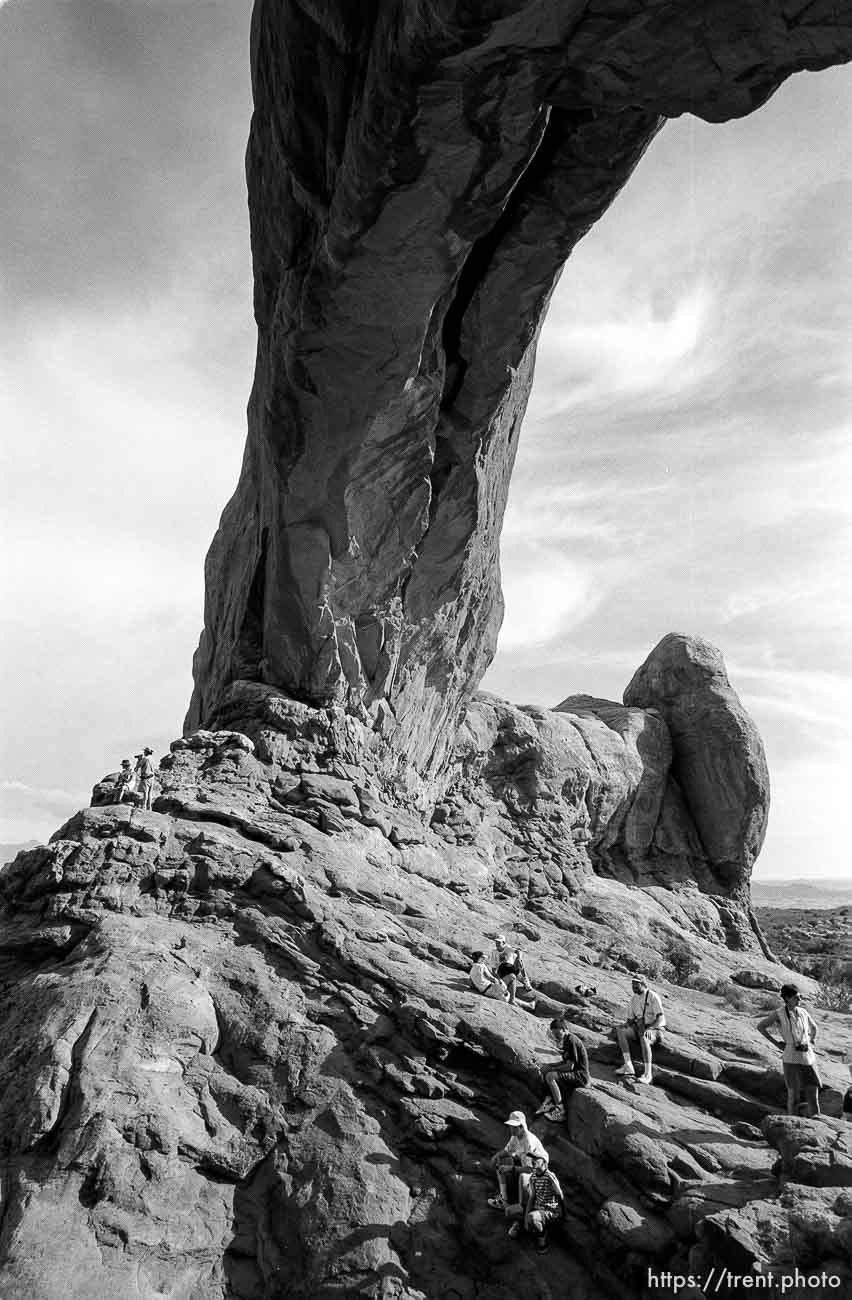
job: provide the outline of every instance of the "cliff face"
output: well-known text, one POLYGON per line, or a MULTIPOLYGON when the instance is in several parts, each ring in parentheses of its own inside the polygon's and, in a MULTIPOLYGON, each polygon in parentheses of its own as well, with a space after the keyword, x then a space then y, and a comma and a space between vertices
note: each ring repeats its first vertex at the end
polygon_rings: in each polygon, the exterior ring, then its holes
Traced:
POLYGON ((210 725, 232 681, 254 679, 313 705, 340 705, 372 725, 395 720, 395 736, 385 751, 386 771, 411 785, 442 772, 463 710, 493 653, 501 613, 497 545, 515 449, 532 378, 536 341, 554 284, 573 246, 609 205, 664 119, 688 111, 713 121, 749 113, 792 71, 843 61, 852 47, 849 15, 832 4, 761 0, 640 4, 515 0, 471 7, 450 0, 277 3, 257 0, 252 37, 254 111, 247 159, 259 348, 243 472, 208 556, 205 628, 195 660, 195 690, 186 726, 210 725))

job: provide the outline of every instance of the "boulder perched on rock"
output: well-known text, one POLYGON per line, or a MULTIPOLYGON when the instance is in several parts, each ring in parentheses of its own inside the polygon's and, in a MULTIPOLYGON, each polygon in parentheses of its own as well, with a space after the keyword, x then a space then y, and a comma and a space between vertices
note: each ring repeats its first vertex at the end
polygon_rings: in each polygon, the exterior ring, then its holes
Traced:
POLYGON ((758 732, 729 683, 722 656, 716 648, 699 638, 670 634, 659 643, 633 677, 624 694, 624 704, 656 711, 668 726, 672 744, 671 773, 700 838, 703 849, 715 872, 733 889, 745 886, 765 835, 769 803, 769 777, 763 746, 758 732))

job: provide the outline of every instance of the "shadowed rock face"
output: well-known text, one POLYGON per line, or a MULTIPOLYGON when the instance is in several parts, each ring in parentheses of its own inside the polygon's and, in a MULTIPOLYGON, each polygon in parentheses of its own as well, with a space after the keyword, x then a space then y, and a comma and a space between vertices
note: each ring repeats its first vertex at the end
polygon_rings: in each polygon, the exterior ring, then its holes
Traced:
POLYGON ((641 4, 505 0, 477 6, 431 0, 354 5, 326 0, 283 4, 257 0, 251 41, 255 107, 247 160, 258 331, 257 363, 243 472, 207 558, 205 627, 194 663, 195 688, 186 727, 209 726, 233 681, 257 680, 313 705, 338 705, 389 735, 385 769, 408 781, 437 774, 446 762, 462 710, 493 654, 501 613, 498 540, 518 434, 532 379, 536 342, 553 286, 573 246, 608 206, 665 118, 689 111, 713 122, 751 112, 793 71, 841 62, 852 50, 851 19, 832 4, 768 0, 641 4))

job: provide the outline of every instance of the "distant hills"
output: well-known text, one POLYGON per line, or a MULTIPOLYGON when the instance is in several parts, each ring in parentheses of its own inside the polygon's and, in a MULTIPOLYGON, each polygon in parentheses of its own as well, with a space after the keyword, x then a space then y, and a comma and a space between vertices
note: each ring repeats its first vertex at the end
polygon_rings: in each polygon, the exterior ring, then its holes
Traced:
POLYGON ((0 864, 4 865, 14 859, 19 852, 36 847, 40 842, 36 840, 30 840, 22 843, 12 844, 0 844, 0 864))
POLYGON ((808 909, 828 909, 852 905, 852 879, 834 878, 819 879, 773 880, 752 880, 751 885, 752 900, 755 906, 762 907, 808 909))

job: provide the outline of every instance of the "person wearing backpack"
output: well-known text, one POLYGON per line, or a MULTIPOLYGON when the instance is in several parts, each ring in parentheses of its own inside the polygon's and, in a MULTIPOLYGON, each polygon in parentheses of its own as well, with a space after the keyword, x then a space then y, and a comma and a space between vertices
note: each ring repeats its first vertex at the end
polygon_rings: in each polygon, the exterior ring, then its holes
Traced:
POLYGON ((637 1082, 652 1083, 652 1048, 661 1039, 661 1032, 665 1027, 665 1018, 660 997, 656 992, 650 989, 644 976, 637 974, 632 978, 632 995, 628 1003, 626 1023, 616 1027, 616 1036, 623 1059, 623 1065, 616 1070, 617 1075, 627 1078, 635 1078, 635 1071, 631 1056, 631 1044, 638 1041, 643 1061, 643 1072, 638 1078, 637 1082))

